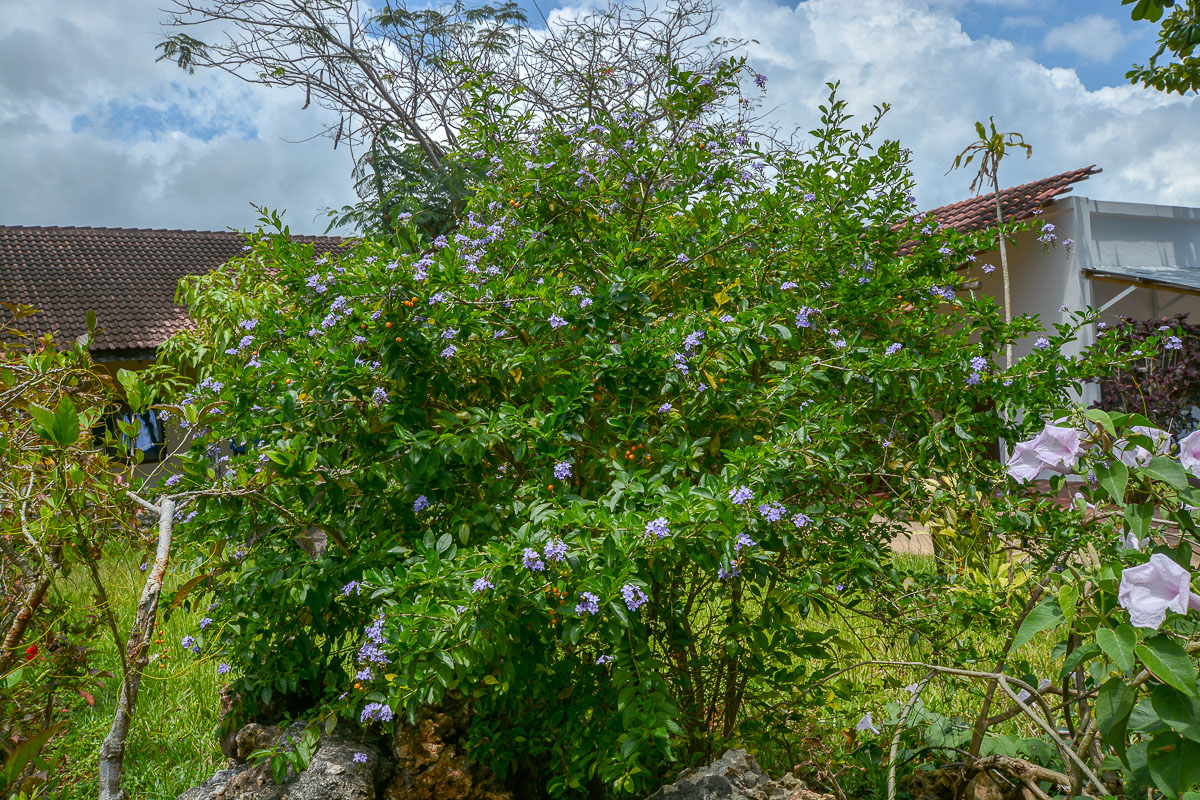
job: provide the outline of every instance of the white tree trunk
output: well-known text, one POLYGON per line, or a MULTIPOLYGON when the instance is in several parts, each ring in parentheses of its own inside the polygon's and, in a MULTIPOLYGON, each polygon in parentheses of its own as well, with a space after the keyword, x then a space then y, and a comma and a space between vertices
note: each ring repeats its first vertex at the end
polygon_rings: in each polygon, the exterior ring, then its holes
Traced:
MULTIPOLYGON (((1007 326, 1011 324, 1012 318, 1012 306, 1010 282, 1006 251, 1006 244, 1002 229, 1003 222, 998 184, 998 177, 994 172, 993 179, 994 194, 996 206, 998 241, 1001 260, 1003 293, 1004 319, 1007 326)), ((1006 343, 1005 370, 1011 368, 1013 359, 1013 349, 1011 341, 1006 343)))
POLYGON ((101 747, 99 765, 99 800, 126 800, 127 796, 121 787, 121 780, 126 741, 134 711, 143 670, 147 663, 155 619, 170 552, 175 504, 173 499, 165 498, 155 507, 149 506, 159 514, 158 539, 155 560, 146 580, 126 647, 128 672, 123 678, 117 708, 111 728, 101 747))

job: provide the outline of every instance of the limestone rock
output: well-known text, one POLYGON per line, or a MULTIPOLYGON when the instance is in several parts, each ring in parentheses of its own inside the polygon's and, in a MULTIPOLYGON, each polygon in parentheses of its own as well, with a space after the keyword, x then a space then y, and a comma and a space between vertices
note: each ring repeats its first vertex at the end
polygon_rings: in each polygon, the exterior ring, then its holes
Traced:
POLYGON ((648 800, 817 800, 828 796, 809 791, 795 776, 787 774, 777 781, 772 780, 761 768, 753 757, 743 750, 730 750, 715 762, 706 766, 684 770, 672 784, 663 787, 651 796, 648 800))

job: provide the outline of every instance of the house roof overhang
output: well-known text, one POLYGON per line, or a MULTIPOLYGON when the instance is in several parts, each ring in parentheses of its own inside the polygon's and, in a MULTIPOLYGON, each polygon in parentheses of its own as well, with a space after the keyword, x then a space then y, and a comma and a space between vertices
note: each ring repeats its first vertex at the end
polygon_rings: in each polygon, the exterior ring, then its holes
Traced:
POLYGON ((1100 266, 1082 269, 1082 274, 1090 279, 1140 287, 1160 289, 1200 296, 1200 268, 1191 268, 1172 265, 1154 265, 1150 266, 1100 266))

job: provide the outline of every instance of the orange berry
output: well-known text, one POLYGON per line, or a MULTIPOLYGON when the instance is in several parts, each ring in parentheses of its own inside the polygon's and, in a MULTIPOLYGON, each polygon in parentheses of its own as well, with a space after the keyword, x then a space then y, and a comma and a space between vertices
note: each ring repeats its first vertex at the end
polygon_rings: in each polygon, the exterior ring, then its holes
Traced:
POLYGON ((411 298, 411 302, 415 304, 418 300, 418 296, 414 296, 411 298))
POLYGON ((292 379, 286 379, 285 384, 287 385, 291 385, 292 383, 292 379))
POLYGON ((552 484, 548 484, 547 487, 547 489, 553 491, 554 487, 554 485, 552 484))
POLYGON ((723 384, 724 382, 725 384, 725 380, 726 379, 723 378, 719 379, 719 383, 723 384))
POLYGON ((402 337, 398 336, 396 338, 395 336, 395 341, 398 343, 402 341, 402 337))
POLYGON ((389 321, 390 322, 385 323, 385 327, 389 329, 393 327, 393 323, 389 321))

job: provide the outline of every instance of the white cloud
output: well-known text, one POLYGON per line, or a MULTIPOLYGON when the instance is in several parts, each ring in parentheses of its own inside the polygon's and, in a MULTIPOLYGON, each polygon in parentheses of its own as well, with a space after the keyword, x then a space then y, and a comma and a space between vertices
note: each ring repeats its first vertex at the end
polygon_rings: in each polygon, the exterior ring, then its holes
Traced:
POLYGON ((101 3, 67 0, 49 4, 28 0, 10 0, 0 5, 0 147, 11 156, 0 160, 0 224, 79 225, 216 229, 253 227, 257 222, 251 203, 289 211, 285 218, 295 232, 318 233, 325 229, 326 218, 313 219, 322 208, 354 202, 349 154, 322 138, 296 145, 284 141, 306 139, 326 126, 322 111, 299 111, 304 99, 289 92, 267 90, 215 72, 188 75, 169 63, 155 63, 161 13, 139 0, 101 3))
POLYGON ((882 131, 913 150, 918 198, 924 208, 967 198, 970 176, 962 172, 945 174, 955 155, 975 137, 973 123, 994 115, 999 129, 1021 132, 1033 147, 1033 159, 1013 158, 1001 165, 1001 183, 1014 185, 1096 163, 1106 171, 1075 188, 1077 194, 1108 200, 1200 206, 1200 138, 1179 134, 1163 142, 1162 131, 1192 131, 1200 128, 1200 98, 1167 95, 1127 85, 1087 91, 1073 69, 1044 67, 1011 42, 993 38, 972 39, 954 18, 923 0, 860 0, 852 5, 840 0, 808 0, 786 9, 766 0, 738 0, 727 5, 721 24, 723 34, 760 40, 748 51, 752 65, 770 76, 767 104, 777 103, 776 117, 787 129, 796 124, 806 131, 814 126, 827 81, 842 80, 841 95, 864 117, 876 103, 892 103, 882 131))
POLYGON ((1030 15, 1018 15, 1016 16, 1008 16, 1004 17, 1001 23, 1001 27, 1008 27, 1019 28, 1023 27, 1034 28, 1044 25, 1044 21, 1041 17, 1030 15))
POLYGON ((1043 43, 1048 50, 1065 50, 1073 53, 1083 60, 1098 63, 1108 63, 1119 53, 1126 43, 1126 38, 1118 22, 1114 19, 1096 14, 1092 14, 1055 28, 1048 32, 1043 43))

